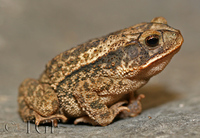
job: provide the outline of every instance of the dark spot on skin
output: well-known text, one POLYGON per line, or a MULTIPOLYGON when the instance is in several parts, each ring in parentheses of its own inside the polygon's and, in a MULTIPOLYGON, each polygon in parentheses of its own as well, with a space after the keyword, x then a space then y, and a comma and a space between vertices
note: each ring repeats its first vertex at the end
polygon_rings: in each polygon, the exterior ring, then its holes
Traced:
POLYGON ((59 70, 61 69, 63 65, 62 64, 58 64, 57 66, 59 70))
POLYGON ((56 58, 53 58, 51 61, 51 65, 57 64, 57 62, 56 58))
POLYGON ((92 73, 91 76, 91 77, 95 77, 96 73, 92 73))
POLYGON ((39 82, 34 80, 31 80, 31 79, 27 82, 30 86, 35 86, 39 85, 39 82), (29 84, 29 83, 30 83, 31 84, 29 84))
POLYGON ((33 114, 33 110, 30 109, 29 112, 30 116, 31 115, 33 114))
POLYGON ((69 58, 69 53, 70 52, 66 51, 64 53, 63 51, 62 59, 65 60, 69 58))
POLYGON ((89 89, 89 85, 86 81, 83 86, 86 91, 87 91, 91 90, 89 89))
POLYGON ((113 80, 111 78, 110 80, 110 84, 112 85, 113 84, 113 80))
POLYGON ((73 98, 73 97, 72 93, 69 93, 68 96, 69 98, 73 98))
POLYGON ((122 81, 120 81, 117 83, 121 86, 118 88, 121 88, 123 84, 122 81))
POLYGON ((105 37, 103 41, 104 43, 107 39, 108 41, 108 37, 105 37))
POLYGON ((74 108, 74 106, 71 106, 72 111, 74 108))
POLYGON ((140 54, 139 53, 140 57, 139 55, 140 62, 140 65, 144 64, 150 59, 149 52, 142 48, 140 54))
POLYGON ((24 101, 19 104, 19 105, 21 109, 25 108, 26 106, 25 101, 24 101))
POLYGON ((107 84, 105 84, 104 89, 109 90, 111 85, 107 84))
POLYGON ((113 69, 111 70, 115 71, 117 66, 119 66, 121 62, 120 62, 122 59, 124 55, 123 51, 122 53, 122 48, 120 48, 116 50, 115 51, 109 52, 107 56, 101 58, 98 62, 102 63, 106 63, 106 64, 105 68, 108 69, 113 69), (113 65, 112 63, 114 62, 115 64, 113 65))
POLYGON ((49 87, 44 90, 45 92, 45 94, 51 94, 52 93, 51 89, 52 91, 51 87, 49 87))
POLYGON ((82 91, 84 90, 81 88, 79 88, 80 93, 82 91))
POLYGON ((91 98, 95 96, 95 94, 93 93, 91 94, 86 94, 86 98, 91 98))
POLYGON ((90 78, 90 81, 93 83, 95 83, 95 80, 92 78, 90 78))
POLYGON ((105 86, 103 86, 100 88, 100 92, 101 91, 105 90, 105 86))
POLYGON ((49 100, 51 98, 50 95, 45 94, 44 97, 45 100, 49 100))
POLYGON ((85 111, 88 113, 86 114, 92 114, 94 118, 95 116, 96 118, 97 113, 93 112, 89 110, 85 111))
POLYGON ((85 53, 84 56, 85 60, 87 60, 89 56, 89 54, 85 53))
POLYGON ((109 90, 111 85, 108 85, 106 88, 106 90, 109 90))
POLYGON ((90 77, 89 74, 86 74, 86 78, 89 78, 90 77))
MULTIPOLYGON (((154 57, 158 54, 160 54, 164 52, 163 46, 162 48, 161 46, 157 48, 156 51, 157 52, 153 52, 155 53, 150 57, 148 58, 153 58, 154 57)), ((153 53, 152 50, 151 52, 153 53)))
POLYGON ((70 106, 71 104, 70 105, 69 101, 65 101, 65 104, 70 106))
POLYGON ((106 113, 102 114, 100 114, 100 117, 103 119, 109 117, 110 113, 110 112, 107 111, 106 113))
POLYGON ((82 81, 87 79, 85 78, 87 77, 82 77, 81 79, 82 81))
POLYGON ((94 52, 95 53, 99 50, 95 49, 94 52))
POLYGON ((28 112, 26 111, 30 109, 26 108, 24 109, 24 113, 28 112))
POLYGON ((128 66, 128 62, 131 60, 127 57, 126 56, 123 60, 125 63, 126 68, 128 66))
MULTIPOLYGON (((71 87, 71 91, 75 91, 74 85, 71 87)), ((77 86, 77 85, 76 84, 76 86, 77 86)))
POLYGON ((79 48, 78 48, 71 53, 70 52, 70 56, 78 57, 80 54, 79 48))
POLYGON ((104 107, 104 104, 98 102, 101 100, 96 100, 98 101, 91 102, 90 107, 93 109, 100 109, 104 107))
POLYGON ((79 80, 77 80, 75 84, 74 83, 73 87, 76 88, 79 86, 79 80))
POLYGON ((124 49, 125 52, 127 53, 129 60, 135 60, 133 59, 137 58, 139 53, 138 54, 138 49, 140 49, 138 45, 129 45, 128 47, 127 45, 124 49))
POLYGON ((80 102, 83 103, 85 102, 85 100, 83 96, 81 94, 80 96, 79 99, 80 97, 80 102))
POLYGON ((58 104, 57 100, 54 100, 52 103, 52 107, 55 108, 56 108, 58 104))
POLYGON ((91 98, 91 95, 90 94, 86 94, 86 98, 91 98))
POLYGON ((87 42, 82 45, 81 45, 76 49, 81 53, 83 53, 88 50, 92 48, 93 47, 95 47, 99 45, 100 40, 98 38, 97 40, 92 42, 91 40, 87 42))
POLYGON ((46 69, 49 75, 49 76, 53 76, 53 73, 59 70, 56 68, 56 69, 52 67, 53 65, 57 64, 57 61, 54 57, 51 61, 51 63, 46 65, 46 69))
POLYGON ((72 80, 70 79, 68 79, 67 82, 68 82, 68 86, 70 86, 72 84, 72 80))
POLYGON ((33 91, 34 90, 30 89, 27 94, 29 97, 33 96, 33 91))
POLYGON ((78 83, 79 81, 79 75, 77 75, 75 79, 75 82, 78 83))
POLYGON ((73 59, 70 59, 70 64, 72 64, 76 65, 77 63, 77 58, 73 59))
POLYGON ((66 89, 64 89, 59 85, 58 84, 56 92, 64 92, 67 96, 68 92, 66 89))
POLYGON ((39 107, 42 105, 45 105, 46 101, 47 100, 41 100, 41 104, 39 102, 37 103, 39 107))

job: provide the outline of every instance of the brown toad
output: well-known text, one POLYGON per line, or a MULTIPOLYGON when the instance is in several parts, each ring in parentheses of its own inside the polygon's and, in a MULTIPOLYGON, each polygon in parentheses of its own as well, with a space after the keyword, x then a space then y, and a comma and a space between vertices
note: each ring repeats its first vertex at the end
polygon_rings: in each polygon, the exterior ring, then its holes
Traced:
POLYGON ((93 125, 98 125, 105 126, 111 123, 116 116, 120 113, 121 117, 135 116, 141 112, 141 106, 140 99, 145 97, 141 94, 137 96, 136 91, 138 89, 148 82, 151 77, 162 71, 172 58, 174 54, 178 52, 183 42, 183 38, 179 30, 177 30, 167 25, 167 21, 162 17, 158 17, 147 23, 141 23, 136 25, 87 42, 64 52, 58 55, 54 58, 46 65, 46 69, 38 80, 34 79, 27 79, 23 81, 19 88, 19 95, 18 99, 19 107, 19 113, 24 121, 35 120, 36 125, 54 120, 54 125, 57 125, 57 120, 61 119, 64 123, 69 118, 75 118, 74 124, 81 122, 90 123, 93 125))

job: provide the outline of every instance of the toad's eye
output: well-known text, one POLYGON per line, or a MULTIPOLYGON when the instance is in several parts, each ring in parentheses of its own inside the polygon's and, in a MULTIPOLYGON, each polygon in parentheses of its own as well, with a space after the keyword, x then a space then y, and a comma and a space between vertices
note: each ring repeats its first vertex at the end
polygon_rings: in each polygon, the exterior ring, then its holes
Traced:
POLYGON ((158 45, 159 43, 159 35, 153 34, 155 35, 152 35, 148 36, 145 40, 146 45, 150 47, 154 47, 158 45))

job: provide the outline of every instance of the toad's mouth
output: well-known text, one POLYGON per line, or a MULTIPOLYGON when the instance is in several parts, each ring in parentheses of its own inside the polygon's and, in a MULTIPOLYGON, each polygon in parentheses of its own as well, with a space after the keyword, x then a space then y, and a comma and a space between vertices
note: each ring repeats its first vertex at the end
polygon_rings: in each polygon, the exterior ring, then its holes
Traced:
POLYGON ((144 64, 139 67, 140 68, 136 67, 135 69, 137 70, 138 69, 143 69, 149 67, 149 66, 157 61, 158 61, 164 58, 169 58, 170 60, 173 56, 175 54, 179 51, 184 40, 179 30, 178 32, 178 37, 176 39, 176 45, 164 52, 158 55, 157 55, 153 58, 148 61, 144 64))

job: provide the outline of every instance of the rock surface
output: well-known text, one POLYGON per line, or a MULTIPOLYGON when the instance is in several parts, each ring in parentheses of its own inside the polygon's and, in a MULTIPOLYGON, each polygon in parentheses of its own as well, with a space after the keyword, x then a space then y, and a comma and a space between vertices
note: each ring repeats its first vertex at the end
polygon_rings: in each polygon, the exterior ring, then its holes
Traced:
POLYGON ((200 16, 199 1, 173 0, 159 2, 155 0, 147 1, 144 4, 143 1, 133 1, 129 0, 123 1, 117 0, 103 1, 96 1, 88 0, 84 2, 80 0, 74 1, 68 1, 60 0, 56 1, 50 0, 37 1, 27 0, 16 1, 12 0, 0 0, 0 110, 0 133, 1 137, 36 137, 40 136, 51 137, 89 137, 93 138, 104 137, 122 137, 126 138, 135 137, 154 137, 158 138, 169 137, 200 137, 200 56, 199 51, 200 37, 200 26, 199 28, 200 16), (152 78, 146 86, 139 90, 139 93, 145 94, 146 98, 142 101, 143 105, 143 111, 138 117, 117 120, 108 126, 104 127, 97 127, 84 124, 77 125, 69 124, 59 124, 58 128, 47 127, 45 134, 45 126, 40 126, 39 128, 35 128, 34 124, 25 124, 20 118, 17 112, 18 109, 17 104, 18 86, 26 77, 38 78, 40 74, 44 69, 46 63, 57 54, 76 45, 86 41, 91 38, 98 37, 113 31, 120 29, 142 22, 150 21, 155 16, 161 16, 165 17, 170 25, 181 30, 185 41, 180 51, 162 73, 152 78))

